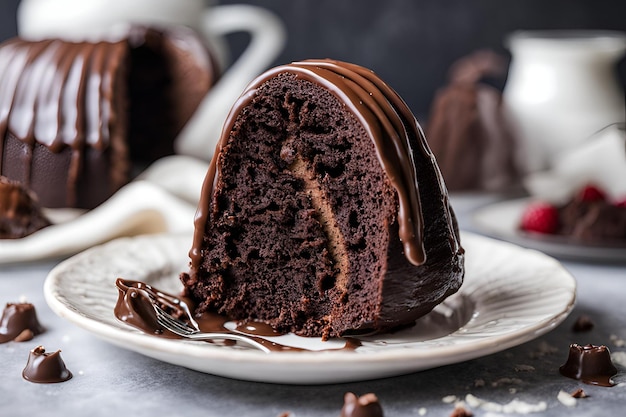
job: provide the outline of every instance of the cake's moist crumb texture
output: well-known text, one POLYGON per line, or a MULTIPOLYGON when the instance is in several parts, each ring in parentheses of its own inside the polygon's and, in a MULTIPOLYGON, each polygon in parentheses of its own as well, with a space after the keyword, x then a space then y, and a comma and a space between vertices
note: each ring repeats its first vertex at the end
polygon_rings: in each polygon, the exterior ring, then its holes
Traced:
POLYGON ((230 130, 226 131, 217 154, 214 179, 209 175, 203 191, 207 216, 195 225, 201 244, 196 253, 192 250, 192 272, 181 276, 189 294, 198 304, 197 312, 214 311, 238 319, 260 319, 283 331, 293 331, 301 335, 329 337, 353 332, 380 331, 410 322, 429 311, 447 295, 457 290, 462 278, 462 257, 446 198, 440 186, 429 152, 416 151, 416 164, 431 165, 419 174, 424 230, 424 244, 427 260, 419 266, 411 264, 402 253, 403 247, 398 237, 399 197, 381 162, 369 129, 334 91, 302 75, 285 70, 276 72, 243 96, 230 130))

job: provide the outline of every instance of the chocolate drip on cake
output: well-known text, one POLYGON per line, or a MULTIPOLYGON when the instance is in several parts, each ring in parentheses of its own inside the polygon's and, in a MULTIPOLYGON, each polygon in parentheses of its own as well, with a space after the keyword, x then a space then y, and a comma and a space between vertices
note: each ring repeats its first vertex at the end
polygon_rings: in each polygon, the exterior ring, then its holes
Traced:
POLYGON ((44 207, 69 207, 92 208, 101 203, 129 180, 131 161, 145 163, 173 152, 173 141, 215 80, 216 74, 213 62, 197 36, 190 29, 178 28, 164 31, 141 27, 133 27, 126 38, 117 41, 85 42, 76 43, 57 40, 27 41, 15 37, 0 46, 0 174, 22 183, 34 191, 44 207))
POLYGON ((411 322, 458 289, 463 276, 462 255, 456 225, 437 166, 415 119, 403 101, 372 72, 356 65, 328 60, 296 62, 270 70, 251 83, 229 115, 204 184, 195 223, 194 243, 190 252, 191 272, 181 276, 199 311, 216 311, 240 319, 262 319, 282 331, 293 331, 304 335, 333 336, 355 331, 383 330, 411 322))
POLYGON ((125 43, 71 43, 55 40, 32 42, 16 39, 0 47, 0 61, 4 66, 2 81, 4 85, 0 108, 0 137, 4 143, 0 151, 3 157, 0 166, 2 174, 19 181, 31 188, 45 205, 53 207, 71 206, 91 207, 100 203, 128 179, 127 152, 124 143, 125 113, 121 103, 112 104, 112 99, 125 97, 125 84, 120 82, 126 63, 128 51, 125 43), (44 172, 36 168, 43 165, 49 169, 44 172))

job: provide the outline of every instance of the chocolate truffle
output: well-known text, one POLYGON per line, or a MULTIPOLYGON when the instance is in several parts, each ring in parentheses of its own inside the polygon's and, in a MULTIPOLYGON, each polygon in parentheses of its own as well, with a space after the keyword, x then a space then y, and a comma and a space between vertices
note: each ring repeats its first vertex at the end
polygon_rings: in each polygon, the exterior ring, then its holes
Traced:
POLYGON ((44 330, 43 326, 39 323, 34 305, 29 303, 7 303, 3 311, 0 321, 0 343, 5 343, 13 340, 20 341, 26 341, 32 339, 32 337, 43 332, 44 330))
POLYGON ((240 320, 263 320, 282 332, 291 331, 304 336, 330 337, 360 332, 382 332, 413 322, 460 288, 464 272, 464 253, 460 244, 457 223, 435 160, 416 120, 402 99, 373 72, 357 65, 331 60, 309 60, 273 68, 252 82, 230 112, 206 177, 196 218, 190 272, 181 276, 188 296, 197 304, 196 313, 215 312, 240 320))
POLYGON ((25 237, 51 224, 42 211, 36 196, 16 181, 12 181, 5 177, 0 176, 0 239, 13 239, 25 237))
POLYGON ((46 353, 43 346, 39 346, 30 351, 27 364, 22 373, 24 379, 36 383, 54 383, 63 382, 69 380, 72 376, 71 372, 67 369, 65 364, 60 355, 61 350, 51 353, 46 353))
POLYGON ((569 355, 566 363, 559 369, 561 374, 567 377, 579 380, 587 384, 605 386, 613 386, 614 384, 610 378, 618 372, 611 360, 609 349, 605 346, 597 346, 589 344, 584 346, 576 344, 572 344, 569 351, 569 355))
POLYGON ((0 174, 22 183, 35 193, 44 207, 76 207, 90 209, 101 203, 128 181, 132 164, 143 164, 163 155, 173 153, 173 141, 217 78, 214 63, 198 35, 190 29, 179 27, 164 29, 133 27, 124 39, 96 42, 68 42, 57 39, 31 41, 15 38, 0 44, 0 174))

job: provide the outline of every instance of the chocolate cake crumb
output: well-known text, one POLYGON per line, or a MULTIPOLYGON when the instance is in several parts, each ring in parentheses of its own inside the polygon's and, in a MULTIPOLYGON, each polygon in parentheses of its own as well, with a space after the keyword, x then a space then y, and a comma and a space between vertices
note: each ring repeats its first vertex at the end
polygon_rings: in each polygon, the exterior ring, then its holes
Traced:
POLYGON ((610 334, 610 341, 617 347, 622 347, 626 346, 626 342, 625 340, 620 338, 616 335, 612 334, 611 336, 610 334))
POLYGON ((450 415, 450 417, 472 417, 474 414, 472 412, 461 406, 456 406, 453 411, 450 415))
POLYGON ((594 324, 592 320, 586 315, 580 315, 574 323, 572 327, 572 331, 577 333, 580 332, 587 332, 592 330, 594 326, 594 324))
POLYGON ((579 388, 570 394, 573 398, 578 398, 576 399, 583 398, 587 398, 588 396, 588 394, 581 388, 579 388))
POLYGON ((383 417, 383 411, 376 395, 372 393, 366 394, 358 398, 354 393, 349 392, 344 395, 344 405, 341 411, 340 417, 383 417))

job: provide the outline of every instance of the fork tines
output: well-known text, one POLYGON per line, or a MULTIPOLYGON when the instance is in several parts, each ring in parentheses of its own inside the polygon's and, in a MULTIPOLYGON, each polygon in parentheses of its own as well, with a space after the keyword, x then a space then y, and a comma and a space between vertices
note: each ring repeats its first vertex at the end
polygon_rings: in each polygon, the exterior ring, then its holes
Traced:
POLYGON ((155 304, 153 306, 157 316, 157 322, 164 327, 169 330, 177 334, 185 336, 199 332, 184 322, 172 316, 165 311, 159 306, 155 304))

